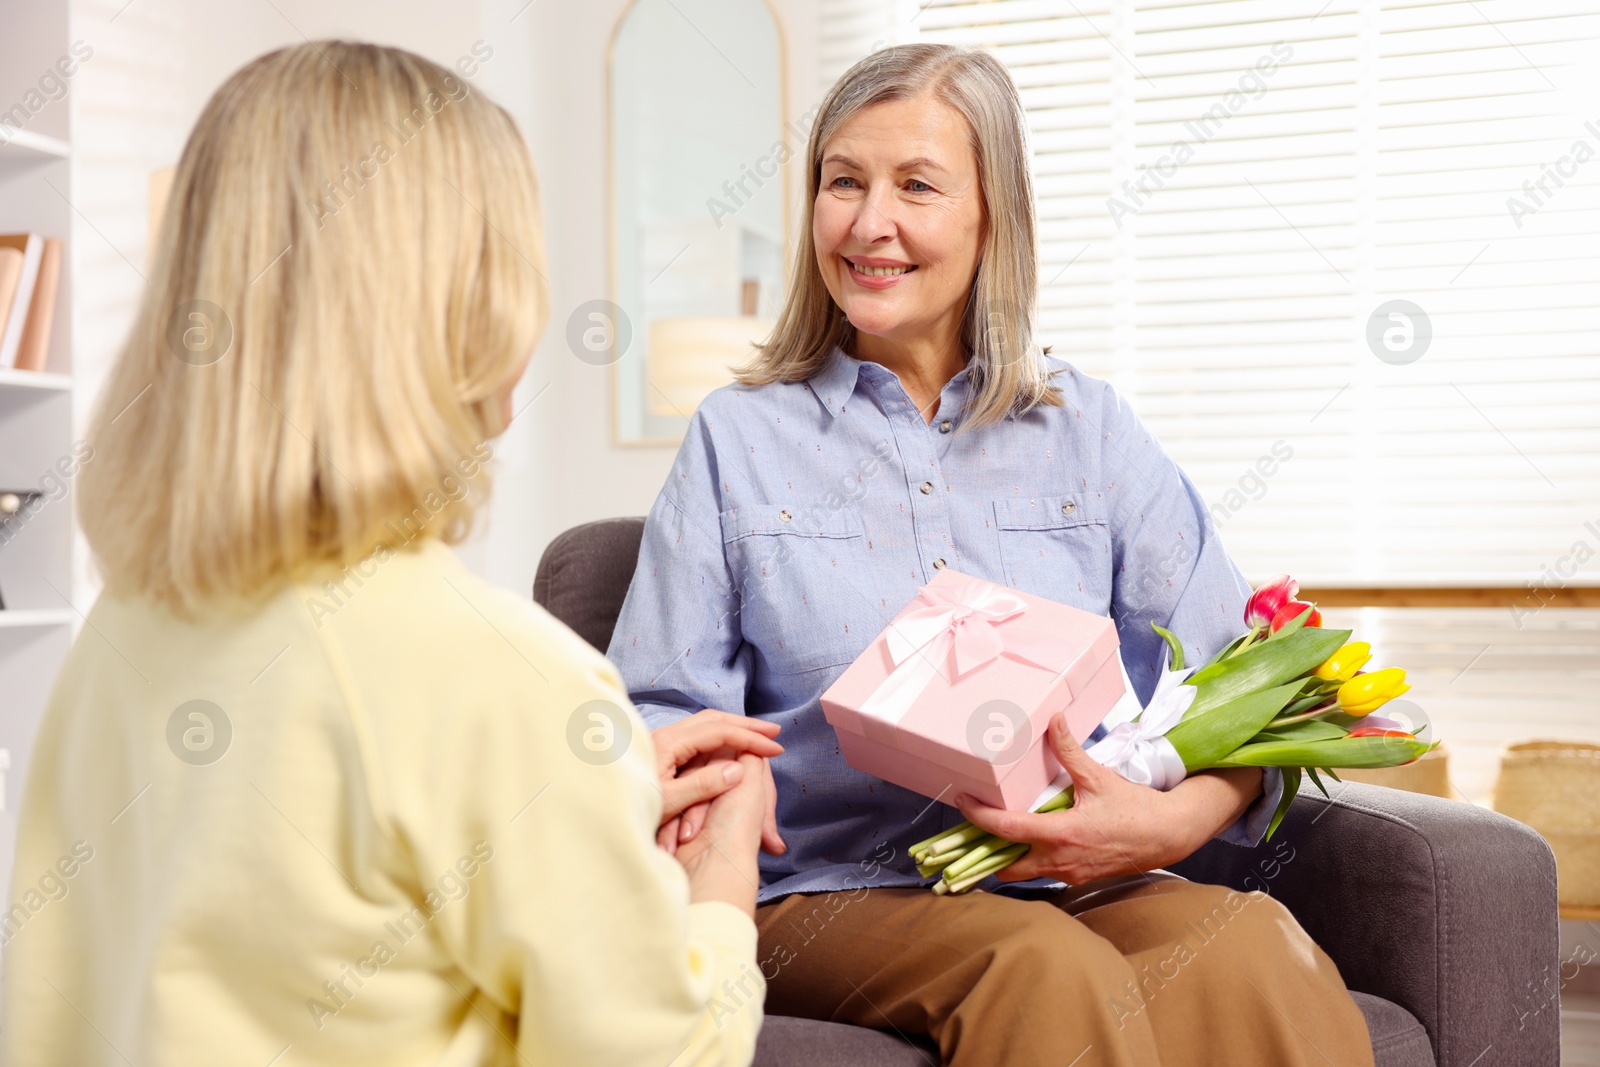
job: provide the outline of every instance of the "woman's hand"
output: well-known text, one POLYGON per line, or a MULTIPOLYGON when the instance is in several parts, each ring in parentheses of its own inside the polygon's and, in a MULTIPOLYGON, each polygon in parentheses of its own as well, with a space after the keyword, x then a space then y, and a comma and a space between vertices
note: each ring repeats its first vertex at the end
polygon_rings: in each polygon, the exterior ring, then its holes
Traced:
POLYGON ((758 767, 747 769, 764 776, 770 785, 765 758, 781 754, 784 748, 772 739, 781 731, 778 724, 708 709, 652 731, 657 758, 657 769, 663 801, 661 824, 658 828, 658 845, 673 853, 680 839, 680 817, 690 810, 696 811, 696 827, 705 814, 701 805, 737 785, 743 772, 736 758, 746 753, 760 758, 758 767))
POLYGON ((995 808, 962 794, 956 804, 971 822, 1008 840, 1030 844, 1029 852, 997 875, 1003 881, 1050 877, 1075 886, 1106 877, 1147 872, 1184 859, 1238 817, 1260 791, 1262 774, 1253 768, 1199 774, 1164 792, 1128 781, 1091 758, 1075 740, 1060 714, 1050 722, 1046 741, 1073 780, 1075 790, 1072 808, 1043 815, 995 808))
MULTIPOLYGON (((762 831, 762 849, 773 855, 783 855, 788 849, 778 832, 776 820, 776 807, 777 793, 770 762, 763 760, 761 770, 764 780, 765 808, 762 831)), ((687 808, 678 821, 676 843, 681 843, 692 839, 699 830, 706 816, 707 804, 699 803, 687 808)), ((717 753, 705 754, 686 764, 686 768, 696 767, 714 760, 727 760, 733 755, 725 750, 717 753)), ((670 853, 673 849, 664 843, 670 853)), ((666 833, 667 827, 663 827, 662 833, 666 833)))
POLYGON ((679 845, 674 855, 689 876, 690 902, 725 901, 754 916, 759 880, 758 853, 766 804, 759 765, 766 763, 762 757, 744 754, 726 765, 737 768, 734 784, 708 803, 704 823, 692 839, 679 845))

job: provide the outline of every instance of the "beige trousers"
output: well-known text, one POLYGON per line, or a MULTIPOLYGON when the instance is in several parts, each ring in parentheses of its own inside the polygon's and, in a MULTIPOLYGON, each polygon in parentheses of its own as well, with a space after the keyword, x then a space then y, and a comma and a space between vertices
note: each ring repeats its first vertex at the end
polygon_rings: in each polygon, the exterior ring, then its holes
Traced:
POLYGON ((1209 1067, 1372 1067, 1373 1057, 1365 1022, 1333 963, 1279 902, 1259 891, 1241 893, 1159 872, 1101 881, 1045 899, 1022 900, 981 892, 943 898, 926 889, 880 888, 787 897, 757 910, 762 968, 768 979, 766 1012, 853 1024, 933 1040, 949 1067, 1209 1067))

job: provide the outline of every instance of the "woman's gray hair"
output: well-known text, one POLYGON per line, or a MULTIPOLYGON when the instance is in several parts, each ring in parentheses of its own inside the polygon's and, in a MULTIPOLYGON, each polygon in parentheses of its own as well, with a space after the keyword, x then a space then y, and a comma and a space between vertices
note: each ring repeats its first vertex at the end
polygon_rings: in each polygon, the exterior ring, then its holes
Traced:
POLYGON ((910 44, 880 50, 860 60, 839 79, 822 103, 809 138, 807 192, 788 296, 773 333, 749 363, 737 370, 738 380, 747 385, 806 380, 825 366, 835 345, 851 351, 856 333, 827 290, 820 273, 811 236, 824 147, 851 118, 875 104, 932 94, 965 117, 977 165, 988 229, 962 322, 962 341, 973 356, 969 365, 972 384, 961 427, 986 425, 1039 404, 1059 406, 1063 401, 1050 379, 1043 353, 1034 342, 1032 322, 1038 287, 1037 238, 1026 123, 1018 91, 1002 63, 983 51, 939 44, 910 44))

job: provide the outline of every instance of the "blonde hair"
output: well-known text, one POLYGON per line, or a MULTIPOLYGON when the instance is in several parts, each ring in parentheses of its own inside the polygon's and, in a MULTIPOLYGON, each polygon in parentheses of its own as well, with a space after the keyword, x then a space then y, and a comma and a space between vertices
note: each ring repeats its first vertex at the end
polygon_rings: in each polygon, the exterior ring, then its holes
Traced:
POLYGON ((537 189, 527 150, 510 116, 445 68, 402 50, 325 40, 265 54, 234 74, 210 99, 184 148, 155 250, 153 272, 135 324, 104 389, 88 436, 94 458, 80 475, 81 522, 110 592, 150 596, 186 616, 224 599, 247 598, 325 564, 341 565, 424 535, 459 541, 488 490, 485 440, 504 430, 501 394, 531 351, 548 313, 537 189))
POLYGON ((981 51, 942 44, 912 44, 882 49, 859 61, 838 80, 821 105, 809 137, 807 192, 788 296, 771 337, 736 375, 744 385, 804 381, 824 368, 834 345, 851 351, 856 333, 827 290, 817 263, 811 235, 824 147, 853 116, 876 104, 930 94, 958 111, 966 120, 977 165, 988 229, 961 326, 961 341, 970 352, 971 389, 960 428, 977 428, 1041 404, 1059 407, 1063 402, 1033 336, 1032 318, 1037 296, 1037 240, 1026 124, 1017 89, 1001 62, 981 51))

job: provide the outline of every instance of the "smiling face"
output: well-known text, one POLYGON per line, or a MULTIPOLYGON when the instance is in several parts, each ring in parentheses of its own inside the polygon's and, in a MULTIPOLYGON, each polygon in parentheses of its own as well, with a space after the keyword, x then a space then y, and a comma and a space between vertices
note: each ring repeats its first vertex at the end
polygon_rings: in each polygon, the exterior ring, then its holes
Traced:
POLYGON ((819 190, 814 204, 813 239, 818 267, 828 291, 857 331, 857 355, 867 358, 886 347, 944 346, 957 337, 985 237, 986 221, 977 163, 967 124, 959 112, 931 95, 875 104, 855 115, 823 146, 819 190))

